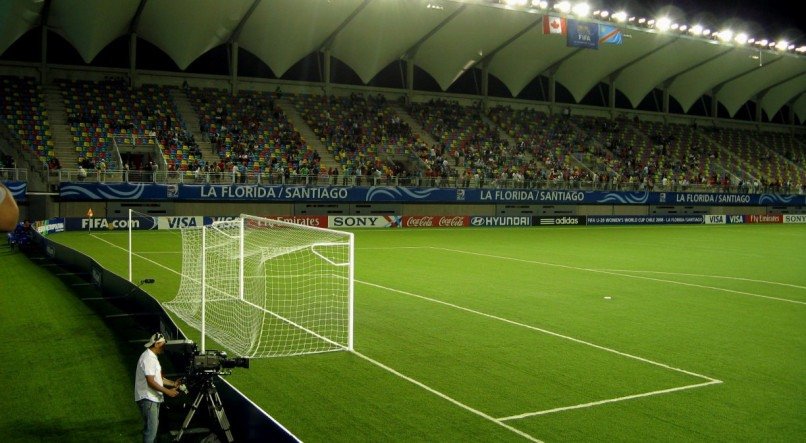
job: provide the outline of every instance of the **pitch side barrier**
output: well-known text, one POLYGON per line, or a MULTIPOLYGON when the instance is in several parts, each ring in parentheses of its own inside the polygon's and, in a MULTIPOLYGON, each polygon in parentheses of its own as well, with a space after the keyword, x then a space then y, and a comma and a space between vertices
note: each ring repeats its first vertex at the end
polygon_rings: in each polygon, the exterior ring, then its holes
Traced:
MULTIPOLYGON (((92 283, 100 292, 107 302, 118 308, 126 318, 135 323, 145 331, 161 331, 170 339, 185 340, 186 336, 166 312, 160 303, 140 287, 141 282, 131 282, 105 268, 88 256, 51 240, 48 236, 76 228, 87 231, 85 219, 75 218, 55 218, 35 222, 35 242, 41 246, 49 259, 60 264, 66 268, 89 275, 92 283)), ((219 376, 215 382, 219 394, 229 417, 238 417, 231 421, 231 429, 236 441, 265 441, 298 442, 299 440, 223 378, 219 376)), ((95 226, 105 226, 111 229, 126 229, 126 225, 122 227, 120 218, 111 217, 94 219, 89 223, 95 226)), ((173 368, 180 368, 180 362, 174 361, 173 368)), ((138 229, 152 229, 144 224, 138 229)), ((115 324, 110 322, 112 328, 115 324)))
MULTIPOLYGON (((773 224, 777 223, 790 224, 806 224, 806 214, 775 214, 763 215, 751 214, 749 215, 633 215, 629 216, 611 215, 593 216, 482 216, 436 215, 401 216, 392 215, 372 216, 267 216, 266 218, 309 226, 336 229, 371 228, 438 228, 493 227, 518 227, 637 225, 684 224, 773 224)), ((57 232, 72 231, 101 232, 115 230, 128 230, 129 220, 125 217, 67 217, 35 222, 35 228, 44 235, 57 232)), ((131 220, 133 230, 166 230, 192 228, 235 218, 226 216, 142 216, 131 220)))

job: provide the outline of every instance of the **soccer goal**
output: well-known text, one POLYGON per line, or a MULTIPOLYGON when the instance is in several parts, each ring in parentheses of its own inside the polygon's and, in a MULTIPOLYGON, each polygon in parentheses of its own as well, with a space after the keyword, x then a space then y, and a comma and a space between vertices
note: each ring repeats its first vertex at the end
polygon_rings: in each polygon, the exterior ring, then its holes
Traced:
POLYGON ((232 220, 217 221, 207 226, 182 230, 182 276, 177 296, 165 306, 190 325, 201 331, 201 349, 205 348, 206 335, 237 355, 253 358, 285 356, 353 349, 353 234, 246 215, 232 220))

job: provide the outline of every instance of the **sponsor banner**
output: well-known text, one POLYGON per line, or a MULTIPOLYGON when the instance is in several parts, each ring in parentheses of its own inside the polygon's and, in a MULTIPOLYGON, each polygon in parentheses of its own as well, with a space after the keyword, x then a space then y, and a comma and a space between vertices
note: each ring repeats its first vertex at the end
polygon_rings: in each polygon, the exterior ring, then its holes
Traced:
POLYGON ((705 224, 726 224, 727 222, 727 216, 725 215, 705 215, 704 218, 705 224))
MULTIPOLYGON (((64 218, 64 227, 66 231, 85 230, 126 230, 130 227, 128 217, 100 217, 96 218, 64 218)), ((132 219, 132 229, 141 230, 146 230, 157 229, 157 217, 140 217, 132 219)))
POLYGON ((703 215, 687 215, 685 216, 587 216, 587 225, 626 225, 624 224, 635 225, 664 224, 704 224, 703 215))
POLYGON ((123 200, 246 201, 273 202, 339 202, 344 203, 375 202, 482 203, 567 204, 595 204, 638 205, 666 204, 705 205, 779 205, 806 206, 806 195, 658 192, 638 191, 634 192, 520 189, 481 189, 425 188, 386 186, 365 187, 258 185, 200 185, 137 183, 100 184, 96 183, 62 183, 60 187, 60 197, 62 201, 112 200, 123 200))
POLYGON ((727 223, 734 224, 740 224, 744 223, 744 216, 742 215, 731 215, 726 217, 728 218, 726 219, 727 223))
POLYGON ((765 224, 779 223, 783 223, 783 215, 779 214, 761 215, 744 215, 744 223, 765 224))
POLYGON ((788 224, 806 224, 806 214, 783 214, 783 223, 788 224))
POLYGON ((533 226, 569 226, 586 225, 586 216, 557 216, 553 217, 535 216, 531 218, 533 226))
POLYGON ((402 227, 402 216, 328 216, 328 226, 331 228, 351 228, 355 227, 368 228, 397 228, 402 227))
POLYGON ((158 221, 157 225, 159 230, 168 230, 192 228, 202 226, 204 222, 204 217, 198 216, 160 216, 162 217, 157 217, 158 221))
POLYGON ((532 226, 532 216, 472 216, 470 219, 470 226, 479 227, 523 227, 532 226))
POLYGON ((297 224, 307 226, 326 228, 328 227, 328 216, 266 216, 265 218, 297 224))
POLYGON ((403 226, 407 228, 412 227, 467 227, 470 223, 470 217, 466 216, 403 216, 403 226))
POLYGON ((36 221, 34 224, 34 229, 41 235, 45 236, 52 233, 63 232, 65 231, 65 218, 51 218, 51 219, 40 221, 36 221))
POLYGON ((27 182, 15 181, 3 181, 2 183, 8 188, 16 202, 22 202, 26 201, 27 187, 27 182))

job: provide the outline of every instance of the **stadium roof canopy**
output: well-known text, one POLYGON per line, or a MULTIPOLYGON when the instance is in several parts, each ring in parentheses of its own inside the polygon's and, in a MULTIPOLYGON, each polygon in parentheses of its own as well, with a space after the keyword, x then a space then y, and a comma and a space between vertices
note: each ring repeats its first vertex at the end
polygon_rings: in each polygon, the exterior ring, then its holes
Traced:
POLYGON ((491 1, 475 0, 131 0, 7 0, 0 3, 0 54, 28 31, 40 25, 47 9, 47 26, 70 42, 88 64, 112 41, 131 32, 164 50, 182 70, 210 49, 234 41, 266 63, 278 77, 310 53, 323 49, 346 64, 366 83, 389 64, 403 57, 429 73, 444 91, 469 68, 484 66, 516 96, 537 76, 551 74, 579 101, 601 82, 614 81, 615 88, 623 93, 635 108, 655 88, 668 87, 668 92, 687 112, 702 95, 713 93, 732 117, 749 100, 759 102, 769 117, 789 103, 802 122, 806 117, 806 57, 788 52, 743 46, 632 27, 624 28, 623 45, 602 45, 596 50, 567 47, 564 37, 543 34, 542 13, 490 6, 491 1))

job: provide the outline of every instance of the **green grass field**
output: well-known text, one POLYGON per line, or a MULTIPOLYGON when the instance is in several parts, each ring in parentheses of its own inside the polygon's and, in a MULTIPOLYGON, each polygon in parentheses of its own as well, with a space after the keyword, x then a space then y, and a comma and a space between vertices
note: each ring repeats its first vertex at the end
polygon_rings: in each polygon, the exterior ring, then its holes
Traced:
MULTIPOLYGON (((704 441, 794 441, 806 439, 806 229, 798 226, 667 226, 659 227, 356 230, 355 351, 253 361, 250 370, 236 370, 227 379, 304 441, 704 441)), ((144 287, 162 302, 172 300, 178 288, 181 250, 177 232, 136 232, 133 279, 156 278, 156 284, 144 287)), ((50 238, 85 252, 112 270, 126 276, 126 232, 61 233, 50 238)), ((196 341, 199 333, 182 327, 196 341)))

